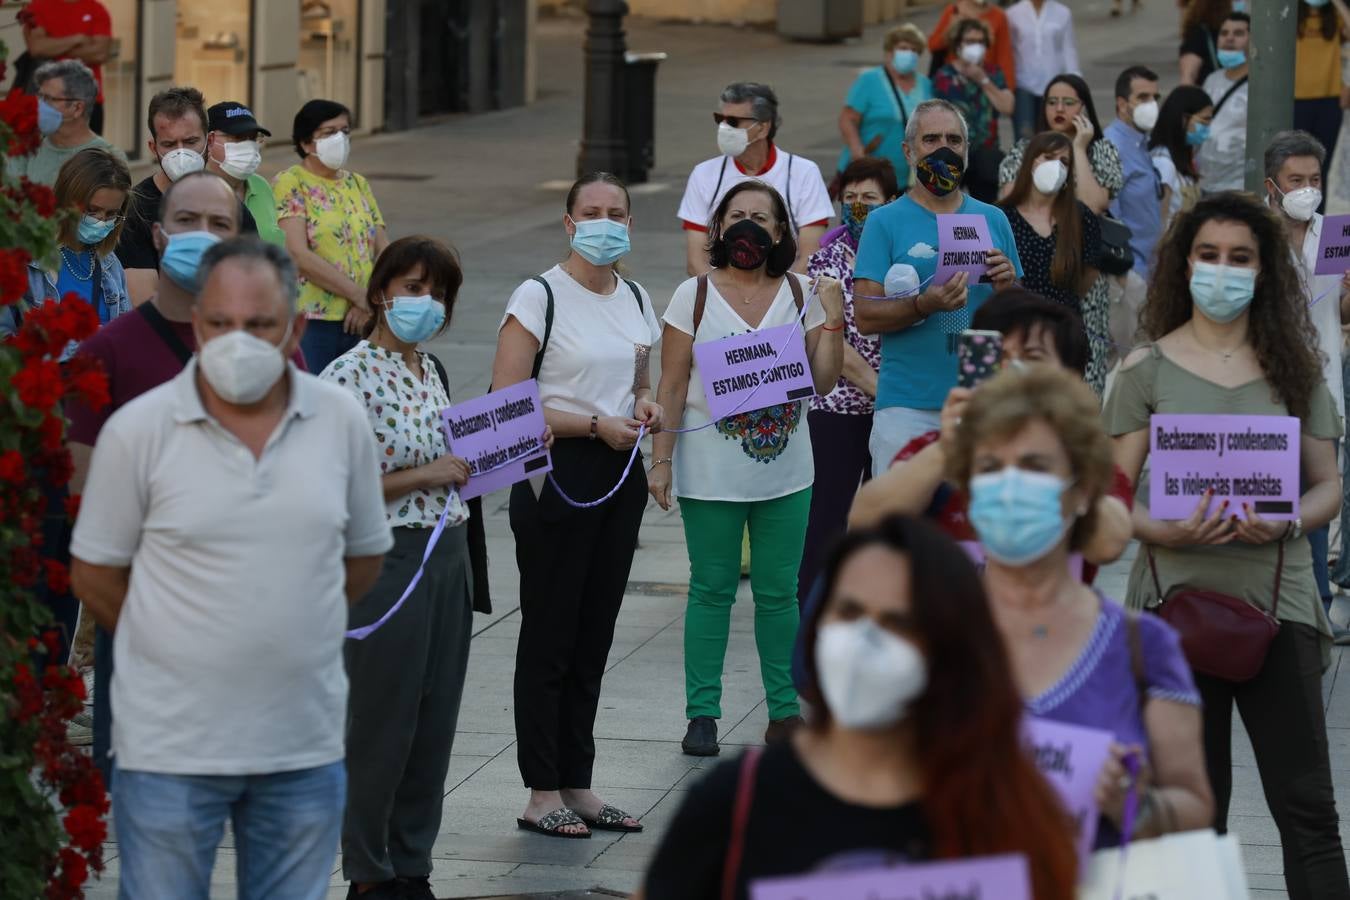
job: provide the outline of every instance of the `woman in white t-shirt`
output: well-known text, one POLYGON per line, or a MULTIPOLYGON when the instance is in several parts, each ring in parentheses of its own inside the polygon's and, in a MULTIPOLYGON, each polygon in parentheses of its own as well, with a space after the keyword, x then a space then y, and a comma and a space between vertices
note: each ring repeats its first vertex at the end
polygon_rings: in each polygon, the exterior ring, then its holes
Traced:
POLYGON ((569 192, 563 224, 573 249, 562 263, 520 285, 510 297, 500 328, 492 382, 500 388, 536 377, 547 422, 556 438, 552 451, 553 477, 568 497, 587 503, 615 489, 609 500, 588 509, 568 505, 551 480, 534 479, 514 485, 509 504, 520 578, 521 619, 514 687, 518 766, 531 795, 518 827, 550 836, 585 839, 594 830, 637 832, 643 828, 634 817, 606 803, 591 791, 594 752, 593 729, 602 678, 647 499, 640 455, 634 449, 642 428, 659 432, 663 411, 651 398, 649 357, 661 331, 646 290, 619 276, 614 263, 629 251, 630 200, 623 182, 608 173, 591 173, 578 180, 569 192))
POLYGON ((660 433, 654 439, 649 489, 664 510, 679 496, 690 562, 690 584, 685 630, 686 689, 688 730, 682 745, 686 754, 704 756, 718 753, 716 720, 721 717, 721 677, 728 637, 730 614, 740 576, 741 533, 749 527, 758 656, 771 719, 765 741, 782 739, 802 720, 789 666, 799 620, 796 583, 807 526, 814 467, 810 439, 803 424, 804 400, 732 413, 708 427, 710 413, 693 345, 791 323, 804 313, 804 322, 789 340, 804 341, 814 390, 823 395, 834 387, 842 369, 844 324, 842 289, 837 279, 818 279, 814 293, 805 278, 788 271, 797 253, 783 197, 764 182, 748 181, 734 186, 719 203, 708 233, 712 272, 686 281, 677 288, 664 318, 662 376, 658 396, 673 422, 683 415, 686 434, 660 433))
POLYGON ((1214 115, 1214 102, 1202 88, 1184 84, 1174 89, 1162 105, 1157 122, 1150 136, 1149 145, 1153 165, 1158 174, 1163 193, 1161 198, 1162 226, 1165 231, 1174 215, 1191 209, 1200 197, 1199 173, 1196 162, 1197 151, 1210 137, 1210 128, 1214 115))

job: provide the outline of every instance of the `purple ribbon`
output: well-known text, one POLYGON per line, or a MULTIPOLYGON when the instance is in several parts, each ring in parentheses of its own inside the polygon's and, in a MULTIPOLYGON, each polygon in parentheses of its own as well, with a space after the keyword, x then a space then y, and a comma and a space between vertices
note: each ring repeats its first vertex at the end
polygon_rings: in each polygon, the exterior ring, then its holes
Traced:
POLYGON ((646 431, 646 425, 640 425, 637 437, 620 479, 612 489, 598 499, 584 502, 574 500, 565 493, 556 479, 552 470, 548 474, 548 479, 561 499, 570 506, 581 509, 592 508, 602 504, 614 496, 626 481, 639 451, 640 442, 646 431))
POLYGON ((344 636, 349 639, 363 640, 380 628, 400 609, 419 583, 425 567, 431 556, 446 526, 451 506, 448 498, 446 508, 442 513, 427 542, 421 562, 414 575, 398 600, 374 623, 346 631, 344 636))

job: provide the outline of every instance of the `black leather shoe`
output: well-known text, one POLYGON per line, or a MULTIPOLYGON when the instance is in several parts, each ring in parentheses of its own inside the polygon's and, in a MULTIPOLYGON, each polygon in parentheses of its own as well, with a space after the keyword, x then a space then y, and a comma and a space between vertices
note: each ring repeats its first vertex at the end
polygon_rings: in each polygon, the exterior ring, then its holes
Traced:
POLYGON ((764 736, 765 743, 769 745, 786 741, 797 728, 804 724, 803 718, 799 715, 770 721, 764 736))
POLYGON ((717 740, 717 722, 713 717, 701 716, 691 720, 682 743, 682 751, 687 755, 704 757, 715 756, 719 754, 720 750, 717 740))
POLYGON ((351 883, 347 895, 347 900, 388 900, 401 900, 402 896, 400 880, 392 879, 375 885, 367 892, 359 892, 356 883, 351 883))
POLYGON ((412 877, 400 878, 400 891, 399 895, 400 900, 435 900, 435 896, 431 889, 428 875, 420 877, 412 877))

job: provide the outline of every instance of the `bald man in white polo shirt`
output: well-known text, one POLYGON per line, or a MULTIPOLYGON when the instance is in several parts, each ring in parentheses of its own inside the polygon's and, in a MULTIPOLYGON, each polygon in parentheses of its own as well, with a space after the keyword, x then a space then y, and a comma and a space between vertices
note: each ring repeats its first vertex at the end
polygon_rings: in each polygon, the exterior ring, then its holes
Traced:
POLYGON ((287 363, 297 347, 306 319, 296 311, 296 269, 283 249, 246 237, 218 244, 205 254, 193 320, 199 352, 178 376, 123 406, 104 425, 94 452, 71 547, 74 590, 102 626, 113 631, 117 665, 113 680, 113 808, 119 845, 120 894, 140 900, 207 900, 213 860, 227 817, 233 824, 240 897, 325 898, 345 802, 344 731, 347 686, 342 653, 348 606, 373 586, 392 539, 385 517, 376 451, 362 407, 347 393, 287 363))

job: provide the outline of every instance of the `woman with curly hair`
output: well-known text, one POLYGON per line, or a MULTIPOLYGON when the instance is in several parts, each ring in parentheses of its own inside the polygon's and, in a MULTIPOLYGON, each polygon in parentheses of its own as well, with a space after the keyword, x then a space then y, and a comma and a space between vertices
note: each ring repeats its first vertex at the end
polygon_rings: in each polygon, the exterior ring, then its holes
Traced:
POLYGON ((1277 589, 1280 628, 1257 675, 1239 683, 1194 672, 1203 701, 1206 763, 1215 798, 1215 828, 1225 831, 1231 794, 1231 715, 1235 702, 1250 736, 1266 796, 1282 840, 1286 884, 1291 898, 1350 898, 1350 885, 1340 844, 1321 694, 1321 673, 1329 658, 1331 627, 1316 592, 1306 531, 1325 525, 1341 508, 1333 442, 1343 431, 1333 398, 1323 382, 1316 337, 1283 227, 1270 210, 1245 193, 1227 192, 1208 197, 1177 217, 1162 243, 1141 324, 1150 342, 1128 356, 1104 412, 1107 431, 1115 437, 1116 463, 1136 481, 1135 535, 1143 545, 1130 576, 1128 605, 1154 608, 1180 585, 1223 593, 1269 611, 1277 589), (1302 517, 1289 522, 1265 520, 1246 504, 1231 508, 1206 494, 1188 519, 1163 522, 1150 516, 1148 480, 1138 478, 1149 451, 1150 415, 1219 413, 1256 416, 1295 416, 1301 420, 1302 517))

